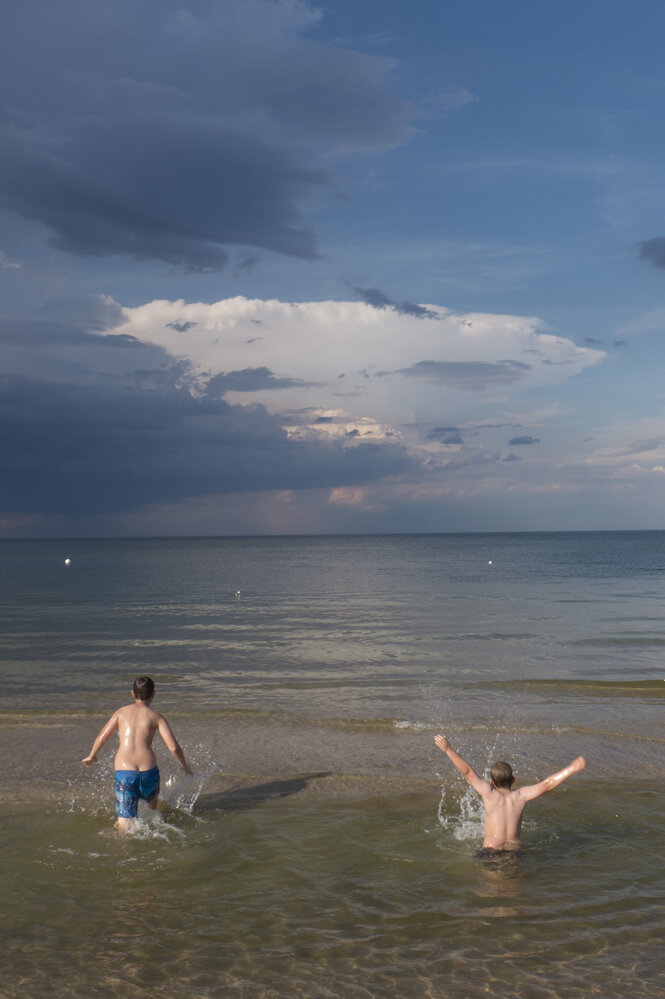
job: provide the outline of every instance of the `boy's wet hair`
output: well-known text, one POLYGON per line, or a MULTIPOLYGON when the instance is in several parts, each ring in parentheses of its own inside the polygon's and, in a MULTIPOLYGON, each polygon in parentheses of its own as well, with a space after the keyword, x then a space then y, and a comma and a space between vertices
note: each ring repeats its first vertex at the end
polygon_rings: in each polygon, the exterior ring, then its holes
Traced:
POLYGON ((136 678, 133 685, 133 692, 137 700, 143 701, 147 701, 154 695, 155 685, 151 677, 147 676, 141 676, 136 678))
POLYGON ((505 762, 501 761, 497 761, 492 766, 490 771, 492 780, 496 788, 511 788, 513 781, 513 772, 511 766, 505 762))

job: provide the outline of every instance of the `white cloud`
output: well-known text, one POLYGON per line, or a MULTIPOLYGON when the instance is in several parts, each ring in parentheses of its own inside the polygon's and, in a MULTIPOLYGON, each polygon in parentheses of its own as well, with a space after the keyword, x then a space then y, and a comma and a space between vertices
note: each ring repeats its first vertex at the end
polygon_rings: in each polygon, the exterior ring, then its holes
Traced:
POLYGON ((0 250, 0 269, 20 269, 22 266, 22 264, 10 259, 5 252, 0 250))
POLYGON ((209 304, 159 301, 123 310, 124 322, 113 331, 165 349, 172 356, 186 359, 198 376, 202 392, 209 377, 223 373, 268 369, 276 379, 274 388, 261 385, 254 391, 228 391, 225 397, 233 403, 261 402, 272 414, 312 409, 312 425, 325 434, 352 430, 400 434, 406 424, 477 419, 485 408, 514 409, 521 392, 559 384, 602 360, 605 352, 578 346, 570 340, 548 333, 538 318, 477 313, 459 315, 437 305, 426 305, 427 317, 407 315, 394 308, 376 308, 363 302, 333 301, 294 303, 236 297, 209 304), (326 413, 335 413, 335 419, 321 420, 326 413))

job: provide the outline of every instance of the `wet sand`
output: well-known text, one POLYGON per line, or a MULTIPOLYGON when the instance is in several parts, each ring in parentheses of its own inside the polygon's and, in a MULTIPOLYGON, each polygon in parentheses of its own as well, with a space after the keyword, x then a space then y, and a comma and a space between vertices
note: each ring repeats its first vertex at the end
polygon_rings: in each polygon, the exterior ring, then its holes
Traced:
MULTIPOLYGON (((169 719, 195 772, 203 778, 200 803, 226 795, 229 806, 233 802, 231 791, 267 799, 297 794, 300 799, 358 799, 386 795, 400 796, 411 790, 436 796, 442 785, 459 790, 463 782, 432 743, 436 728, 393 726, 389 722, 357 723, 347 720, 297 719, 282 715, 233 713, 169 714, 169 719)), ((0 793, 4 801, 19 804, 66 802, 75 799, 85 806, 113 802, 112 779, 115 739, 102 750, 98 764, 85 768, 80 763, 107 717, 84 711, 64 717, 53 712, 23 712, 0 715, 0 793)), ((615 733, 588 732, 577 735, 543 735, 539 733, 508 733, 503 741, 512 743, 510 759, 516 763, 521 784, 535 780, 567 763, 573 754, 584 753, 590 764, 582 780, 632 782, 639 773, 640 780, 662 784, 659 749, 652 738, 636 734, 618 739, 615 733)), ((478 747, 469 755, 479 771, 491 760, 487 750, 488 734, 465 731, 460 737, 463 746, 472 743, 478 747)), ((180 771, 157 737, 155 744, 163 782, 180 771)), ((493 734, 494 756, 500 755, 502 744, 493 734)))
MULTIPOLYGON (((416 787, 435 794, 440 783, 432 771, 431 737, 428 733, 390 730, 367 732, 360 728, 319 725, 306 726, 295 734, 293 725, 281 720, 264 719, 259 723, 236 717, 222 720, 171 716, 171 722, 196 773, 205 775, 199 808, 219 797, 219 807, 232 807, 234 800, 269 799, 297 794, 301 798, 364 798, 375 795, 401 795, 416 787)), ((66 802, 73 796, 84 806, 105 797, 112 806, 112 772, 115 743, 105 746, 95 767, 83 767, 80 763, 106 718, 85 715, 62 722, 45 713, 25 713, 18 719, 0 722, 0 793, 4 801, 19 804, 66 802)), ((163 781, 179 768, 157 740, 155 745, 163 781)))

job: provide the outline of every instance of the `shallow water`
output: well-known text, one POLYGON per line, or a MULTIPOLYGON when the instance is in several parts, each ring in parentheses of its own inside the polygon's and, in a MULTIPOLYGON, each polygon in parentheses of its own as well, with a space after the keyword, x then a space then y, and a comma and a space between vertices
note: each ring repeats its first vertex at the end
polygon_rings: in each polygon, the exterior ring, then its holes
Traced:
MULTIPOLYGON (((358 802, 317 802, 307 806, 263 788, 255 797, 202 800, 192 814, 170 813, 135 837, 123 839, 109 832, 110 813, 69 812, 12 816, 5 829, 6 895, 16 901, 4 929, 3 962, 12 985, 6 995, 126 995, 184 995, 474 997, 493 992, 513 996, 662 996, 662 835, 657 794, 650 786, 627 788, 615 797, 589 783, 543 804, 529 831, 531 846, 520 859, 499 862, 475 860, 470 846, 480 827, 477 818, 438 820, 432 798, 421 794, 371 798, 358 802)), ((444 810, 454 816, 460 803, 451 797, 444 810)))
POLYGON ((665 533, 630 534, 437 536, 408 538, 192 539, 168 541, 3 542, 0 546, 0 765, 3 824, 0 912, 4 996, 304 997, 575 997, 664 997, 663 761, 665 533), (112 753, 107 750, 92 771, 79 766, 98 730, 141 671, 156 676, 158 708, 168 715, 198 775, 194 783, 179 777, 161 748, 164 813, 144 817, 135 836, 120 838, 113 830, 112 753), (441 729, 481 773, 497 757, 512 761, 519 782, 538 780, 583 752, 590 765, 552 794, 530 805, 524 822, 525 854, 507 862, 478 861, 473 854, 483 837, 479 801, 432 742, 441 729))

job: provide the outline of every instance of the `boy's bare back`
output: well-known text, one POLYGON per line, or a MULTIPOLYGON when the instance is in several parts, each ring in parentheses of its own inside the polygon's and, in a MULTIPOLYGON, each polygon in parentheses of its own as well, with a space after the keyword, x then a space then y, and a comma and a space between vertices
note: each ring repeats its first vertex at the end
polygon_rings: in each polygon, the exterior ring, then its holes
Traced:
POLYGON ((485 828, 483 848, 493 850, 519 850, 521 846, 521 827, 524 810, 528 802, 537 798, 558 786, 563 780, 584 768, 586 764, 584 757, 578 757, 567 767, 535 784, 512 790, 512 773, 509 786, 497 787, 493 779, 489 782, 480 777, 462 757, 453 750, 445 736, 437 735, 434 741, 482 798, 485 810, 485 828))
POLYGON ((158 764, 152 746, 152 742, 162 720, 160 715, 142 702, 135 702, 119 709, 115 714, 117 724, 119 744, 114 763, 115 770, 130 770, 147 771, 158 764))
POLYGON ((116 710, 98 735, 88 756, 81 761, 86 765, 92 765, 96 760, 99 750, 117 730, 119 743, 114 762, 115 771, 132 771, 145 772, 158 765, 152 745, 155 734, 159 733, 167 748, 174 756, 184 771, 190 775, 192 772, 186 761, 182 750, 165 718, 151 708, 152 694, 146 699, 139 699, 133 689, 132 694, 133 702, 116 710))
POLYGON ((494 788, 491 784, 487 784, 487 791, 481 794, 485 809, 485 829, 483 847, 491 849, 520 849, 520 842, 522 818, 526 802, 517 790, 501 790, 494 788))

